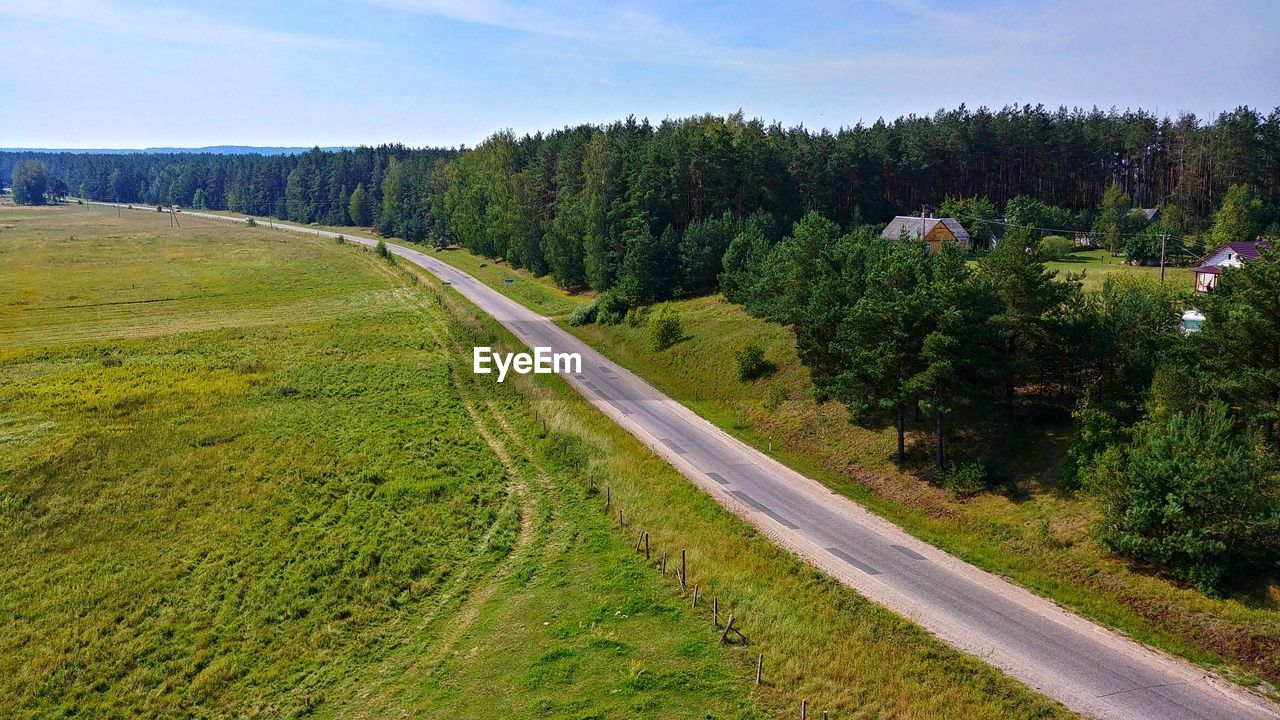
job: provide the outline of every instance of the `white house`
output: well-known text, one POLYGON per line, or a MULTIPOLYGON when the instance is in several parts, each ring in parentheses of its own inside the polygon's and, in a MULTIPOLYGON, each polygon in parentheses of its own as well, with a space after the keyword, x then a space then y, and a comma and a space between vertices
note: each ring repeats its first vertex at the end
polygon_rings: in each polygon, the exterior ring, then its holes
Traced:
POLYGON ((1248 241, 1228 243, 1218 248, 1205 257, 1201 265, 1194 268, 1195 276, 1195 291, 1202 294, 1210 291, 1215 287, 1224 268, 1238 267, 1247 262, 1257 259, 1261 248, 1270 248, 1270 244, 1264 241, 1248 241))

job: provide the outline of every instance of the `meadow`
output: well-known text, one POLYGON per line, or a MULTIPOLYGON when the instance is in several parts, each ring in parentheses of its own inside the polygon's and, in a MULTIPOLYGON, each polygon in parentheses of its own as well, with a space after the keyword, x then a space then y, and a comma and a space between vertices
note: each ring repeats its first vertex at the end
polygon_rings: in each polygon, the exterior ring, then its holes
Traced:
POLYGON ((555 717, 754 718, 794 712, 803 698, 838 717, 976 718, 1065 716, 1064 710, 974 659, 962 656, 762 539, 555 378, 525 378, 499 386, 466 370, 472 343, 514 343, 500 328, 429 277, 349 244, 187 217, 174 229, 165 215, 75 206, 31 209, 0 205, 0 548, 7 560, 0 570, 0 715, 7 717, 555 717), (691 580, 704 592, 697 608, 658 567, 657 553, 687 549, 691 580), (737 618, 743 633, 722 644, 706 598, 737 618), (639 530, 650 531, 655 553, 648 562, 633 547, 639 530), (766 657, 763 684, 752 683, 756 658, 766 657))
MULTIPOLYGON (((539 297, 539 307, 556 309, 555 321, 727 431, 886 517, 921 538, 1130 636, 1218 671, 1239 682, 1273 694, 1280 679, 1280 584, 1273 580, 1223 598, 1211 598, 1107 552, 1092 533, 1100 513, 1088 494, 1059 492, 1056 482, 1069 427, 1032 428, 1020 443, 1025 449, 1005 457, 1011 476, 1006 488, 961 499, 930 482, 931 438, 926 428, 916 428, 910 435, 908 464, 901 468, 893 461, 896 439, 892 429, 867 429, 851 425, 843 405, 815 400, 806 370, 796 356, 794 335, 789 329, 752 317, 718 295, 675 301, 669 305, 680 316, 687 339, 664 352, 654 352, 647 323, 571 327, 567 321, 572 309, 595 298, 566 294, 544 279, 450 248, 436 255, 531 306, 526 298, 539 297), (736 379, 732 352, 751 341, 761 346, 775 371, 747 384, 736 379)), ((1101 287, 1100 273, 1128 272, 1158 276, 1159 269, 1129 266, 1091 252, 1049 267, 1085 273, 1085 291, 1101 287)), ((1189 269, 1171 270, 1166 281, 1191 284, 1189 269)))
MULTIPOLYGON (((1095 292, 1100 291, 1107 276, 1119 273, 1143 276, 1159 280, 1161 269, 1157 266, 1137 266, 1127 264, 1123 257, 1112 257, 1107 250, 1093 249, 1072 252, 1059 260, 1046 263, 1048 269, 1057 271, 1060 277, 1065 277, 1068 273, 1083 274, 1082 289, 1087 292, 1095 292)), ((1166 267, 1165 277, 1166 281, 1190 289, 1194 288, 1194 274, 1190 267, 1166 267)))

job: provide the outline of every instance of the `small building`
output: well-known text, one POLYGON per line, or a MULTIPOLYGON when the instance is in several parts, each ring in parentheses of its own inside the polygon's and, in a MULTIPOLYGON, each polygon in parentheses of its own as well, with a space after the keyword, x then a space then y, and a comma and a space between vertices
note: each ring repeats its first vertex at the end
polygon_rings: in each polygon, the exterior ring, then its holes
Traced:
POLYGON ((1261 249, 1270 249, 1270 243, 1259 240, 1251 241, 1227 243, 1206 256, 1201 264, 1193 269, 1195 276, 1195 291, 1201 294, 1209 292, 1215 287, 1224 269, 1239 266, 1258 258, 1261 249))
POLYGON ((1156 223, 1160 220, 1160 212, 1159 208, 1135 208, 1131 211, 1131 215, 1138 217, 1143 221, 1146 226, 1156 223))
POLYGON ((923 241, 929 252, 937 251, 944 242, 957 242, 967 250, 971 245, 970 235, 955 218, 923 218, 916 216, 896 216, 881 233, 883 238, 895 241, 903 237, 923 241))

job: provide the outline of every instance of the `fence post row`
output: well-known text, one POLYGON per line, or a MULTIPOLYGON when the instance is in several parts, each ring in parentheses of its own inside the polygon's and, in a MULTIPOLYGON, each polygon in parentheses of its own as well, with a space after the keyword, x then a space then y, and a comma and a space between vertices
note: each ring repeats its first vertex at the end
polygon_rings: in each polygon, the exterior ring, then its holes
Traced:
MULTIPOLYGON (((678 580, 682 592, 688 592, 687 573, 687 548, 682 548, 680 554, 680 566, 678 570, 678 580)), ((647 563, 651 557, 650 533, 642 530, 638 535, 635 548, 638 552, 642 546, 647 563)), ((730 614, 722 630, 720 639, 722 643, 726 642, 730 633, 734 632, 746 639, 734 626, 736 619, 734 615, 730 614)), ((760 686, 763 680, 763 653, 758 653, 755 674, 755 685, 760 686)), ((719 607, 718 596, 712 596, 712 619, 714 627, 719 627, 719 607)), ((606 485, 605 508, 607 514, 611 508, 612 500, 612 485, 606 485)), ((696 609, 701 586, 695 583, 692 587, 692 607, 696 609)), ((660 570, 663 576, 667 575, 668 552, 663 552, 660 561, 660 570)), ((625 528, 624 513, 622 508, 617 508, 619 528, 625 528)), ((802 701, 801 714, 802 720, 807 720, 807 699, 802 701)), ((594 489, 594 477, 589 477, 589 489, 594 489)), ((823 711, 823 719, 827 720, 827 712, 823 711)), ((544 434, 546 424, 544 419, 544 434)))

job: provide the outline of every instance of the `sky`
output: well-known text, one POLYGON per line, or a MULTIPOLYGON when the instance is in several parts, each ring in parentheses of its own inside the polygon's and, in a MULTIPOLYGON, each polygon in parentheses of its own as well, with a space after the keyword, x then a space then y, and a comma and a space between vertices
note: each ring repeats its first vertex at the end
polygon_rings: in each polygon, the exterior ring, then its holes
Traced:
POLYGON ((274 0, 206 0, 196 3, 125 0, 0 0, 0 40, 5 66, 0 85, 0 147, 119 148, 229 144, 268 146, 336 146, 398 142, 413 146, 474 145, 501 128, 523 133, 585 123, 605 123, 631 115, 653 119, 734 112, 791 125, 830 129, 950 108, 1042 103, 1046 106, 1140 108, 1171 116, 1190 111, 1205 119, 1243 104, 1268 111, 1280 104, 1280 3, 1273 0, 1172 0, 1168 2, 961 0, 762 1, 708 2, 665 0, 626 2, 475 0, 274 0))

